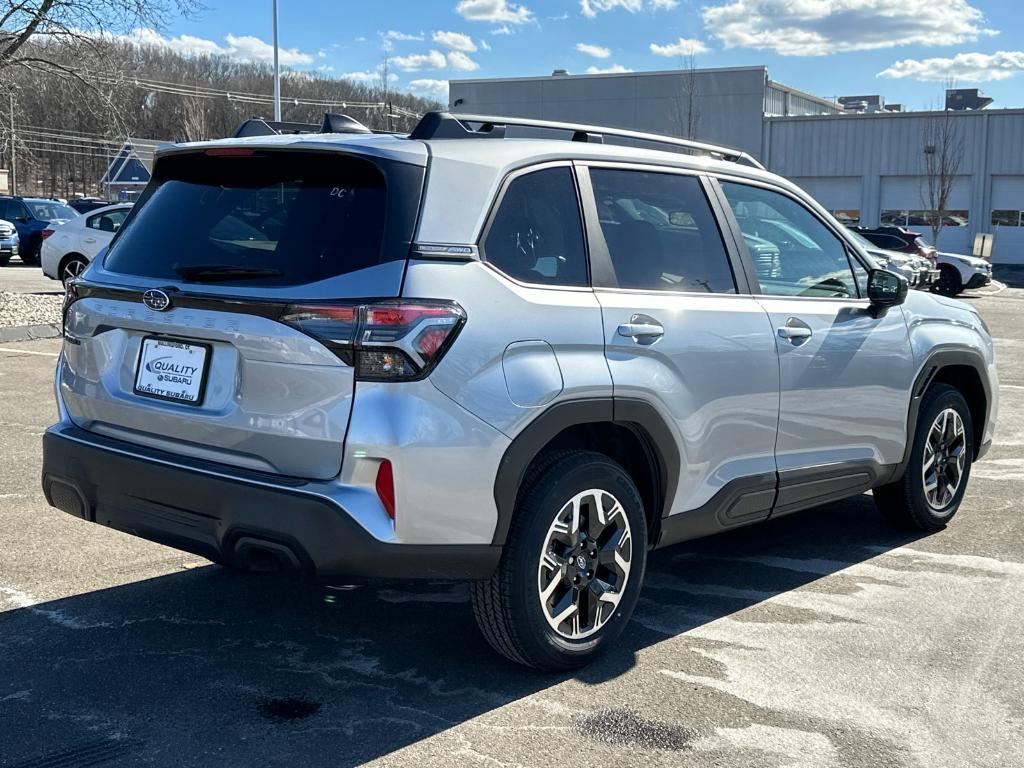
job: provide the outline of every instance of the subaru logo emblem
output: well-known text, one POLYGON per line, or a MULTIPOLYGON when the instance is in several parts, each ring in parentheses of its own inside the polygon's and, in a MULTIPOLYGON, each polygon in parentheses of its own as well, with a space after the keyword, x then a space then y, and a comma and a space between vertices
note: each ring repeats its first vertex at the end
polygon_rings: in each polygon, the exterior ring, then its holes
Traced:
POLYGON ((171 304, 170 298, 164 291, 157 289, 150 289, 144 292, 142 299, 144 304, 149 308, 156 311, 164 311, 170 308, 171 304))

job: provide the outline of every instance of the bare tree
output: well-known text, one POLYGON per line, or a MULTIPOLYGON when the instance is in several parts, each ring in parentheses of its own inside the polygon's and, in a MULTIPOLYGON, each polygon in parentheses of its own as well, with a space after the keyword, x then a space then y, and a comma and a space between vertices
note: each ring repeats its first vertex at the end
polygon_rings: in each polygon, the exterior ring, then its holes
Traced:
POLYGON ((697 138, 701 116, 698 102, 699 92, 695 52, 691 52, 680 59, 681 79, 681 85, 678 94, 674 97, 672 105, 672 117, 676 129, 681 137, 689 139, 697 138))
POLYGON ((940 114, 927 117, 922 128, 924 179, 922 186, 922 201, 928 214, 933 244, 938 245, 938 240, 948 209, 948 204, 964 154, 964 142, 959 125, 949 108, 940 114))

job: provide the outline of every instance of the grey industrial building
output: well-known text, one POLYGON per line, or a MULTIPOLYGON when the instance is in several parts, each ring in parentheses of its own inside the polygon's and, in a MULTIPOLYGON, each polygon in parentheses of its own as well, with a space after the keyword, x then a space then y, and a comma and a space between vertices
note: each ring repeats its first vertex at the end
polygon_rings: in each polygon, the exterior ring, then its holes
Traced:
MULTIPOLYGON (((925 126, 944 112, 909 112, 877 95, 824 99, 772 81, 765 66, 584 75, 555 74, 543 77, 455 80, 450 83, 450 108, 455 112, 498 115, 599 124, 684 136, 744 149, 771 169, 800 184, 843 221, 873 226, 883 223, 903 223, 925 232, 925 126)), ((948 206, 949 213, 938 243, 941 250, 970 253, 977 233, 994 233, 993 262, 1024 263, 1024 109, 986 109, 990 100, 969 89, 947 93, 947 106, 965 152, 948 206)))

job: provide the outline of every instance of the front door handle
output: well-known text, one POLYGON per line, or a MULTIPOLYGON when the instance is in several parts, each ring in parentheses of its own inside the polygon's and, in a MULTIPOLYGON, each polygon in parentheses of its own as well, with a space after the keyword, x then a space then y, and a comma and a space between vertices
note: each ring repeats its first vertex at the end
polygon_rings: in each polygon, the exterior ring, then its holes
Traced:
POLYGON ((650 344, 665 334, 665 328, 656 320, 646 315, 634 314, 631 318, 629 323, 620 324, 617 328, 617 334, 622 337, 631 338, 642 344, 650 344))
POLYGON ((812 330, 805 322, 794 317, 789 317, 784 327, 777 328, 777 333, 779 337, 797 343, 812 337, 812 330))

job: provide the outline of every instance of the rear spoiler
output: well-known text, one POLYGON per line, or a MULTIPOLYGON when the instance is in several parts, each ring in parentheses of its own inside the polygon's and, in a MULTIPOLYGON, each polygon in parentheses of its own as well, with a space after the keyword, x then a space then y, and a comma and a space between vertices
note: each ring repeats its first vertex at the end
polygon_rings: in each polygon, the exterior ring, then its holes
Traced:
POLYGON ((270 121, 256 117, 244 121, 233 134, 233 138, 290 134, 321 133, 366 134, 372 133, 371 129, 349 116, 341 114, 325 113, 324 118, 321 124, 280 121, 270 121))

